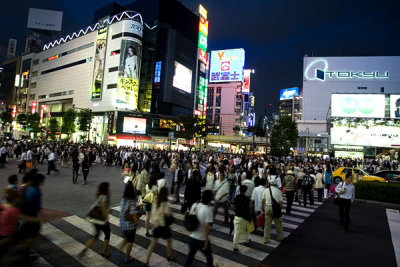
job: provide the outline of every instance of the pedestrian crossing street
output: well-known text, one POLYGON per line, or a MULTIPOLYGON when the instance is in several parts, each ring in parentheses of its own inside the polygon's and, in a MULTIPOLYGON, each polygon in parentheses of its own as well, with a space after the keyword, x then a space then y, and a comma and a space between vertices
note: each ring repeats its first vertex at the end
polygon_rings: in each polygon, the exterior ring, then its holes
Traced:
MULTIPOLYGON (((86 242, 94 233, 93 225, 81 217, 74 215, 43 224, 40 237, 35 247, 35 251, 41 256, 34 266, 116 266, 123 265, 123 252, 118 256, 113 256, 107 259, 100 255, 102 249, 104 237, 102 234, 85 256, 81 258, 77 255, 84 247, 86 242)), ((214 264, 221 266, 255 266, 269 255, 280 243, 276 238, 276 233, 273 225, 271 233, 271 241, 267 244, 263 244, 263 230, 259 228, 249 236, 251 242, 247 245, 239 245, 240 254, 233 252, 232 236, 229 235, 229 225, 224 225, 223 211, 221 208, 216 217, 210 233, 214 260, 214 264)), ((184 215, 180 214, 180 204, 172 204, 174 198, 170 197, 171 207, 175 221, 171 227, 173 242, 173 254, 176 258, 176 262, 168 263, 166 256, 166 240, 160 239, 150 259, 150 266, 183 266, 189 250, 189 233, 184 226, 184 215)), ((294 202, 290 216, 283 214, 284 237, 288 236, 309 216, 323 203, 315 201, 315 205, 304 207, 294 202)), ((141 266, 145 263, 147 247, 150 243, 150 239, 146 237, 144 228, 145 216, 141 216, 140 221, 140 227, 137 231, 131 255, 136 259, 130 266, 141 266)), ((124 239, 119 226, 120 206, 114 206, 110 215, 111 235, 109 250, 111 254, 118 251, 118 244, 124 239)), ((199 251, 196 255, 193 266, 206 266, 206 257, 199 251)), ((287 201, 284 198, 284 209, 287 201)))

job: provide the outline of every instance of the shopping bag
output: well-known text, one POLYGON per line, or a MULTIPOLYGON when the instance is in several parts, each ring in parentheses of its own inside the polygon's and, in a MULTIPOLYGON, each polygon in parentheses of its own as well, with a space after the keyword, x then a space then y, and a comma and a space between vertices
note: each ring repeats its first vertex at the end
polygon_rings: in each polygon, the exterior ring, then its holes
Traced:
POLYGON ((254 225, 252 221, 248 221, 246 227, 247 233, 252 233, 255 229, 254 225))
POLYGON ((257 221, 257 227, 263 227, 265 223, 265 215, 264 213, 260 213, 258 216, 257 221))
POLYGON ((26 162, 26 168, 28 169, 32 169, 33 167, 33 163, 31 162, 26 162))
POLYGON ((336 186, 332 185, 330 186, 330 190, 329 190, 331 194, 334 194, 335 192, 335 187, 336 186))

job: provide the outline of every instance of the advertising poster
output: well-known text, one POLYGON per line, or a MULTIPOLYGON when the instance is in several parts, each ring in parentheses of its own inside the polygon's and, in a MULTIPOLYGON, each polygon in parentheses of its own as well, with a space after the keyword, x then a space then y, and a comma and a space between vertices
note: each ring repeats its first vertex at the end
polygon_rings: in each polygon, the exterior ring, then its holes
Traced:
POLYGON ((124 133, 139 134, 146 134, 146 120, 145 118, 129 117, 124 117, 123 122, 123 131, 124 133))
POLYGON ((393 118, 400 119, 400 95, 390 95, 390 117, 393 118))
POLYGON ((398 147, 400 144, 400 122, 391 120, 387 121, 377 120, 363 120, 355 122, 351 122, 340 120, 336 120, 332 122, 331 135, 331 144, 359 146, 389 147, 398 147))
POLYGON ((381 94, 332 94, 331 101, 331 115, 334 117, 342 117, 365 118, 385 118, 385 95, 381 94))
POLYGON ((107 28, 103 28, 98 30, 97 38, 96 43, 96 50, 94 64, 94 73, 91 94, 91 100, 93 101, 100 100, 101 98, 103 75, 103 74, 105 59, 106 50, 107 28))
POLYGON ((249 69, 245 69, 243 73, 244 73, 244 79, 242 87, 242 93, 249 93, 250 85, 250 78, 251 70, 249 69))
POLYGON ((243 81, 243 69, 245 62, 245 53, 244 49, 232 49, 228 50, 220 50, 211 52, 210 75, 209 82, 224 82, 243 81))
POLYGON ((139 79, 140 73, 140 68, 142 52, 142 46, 139 42, 131 40, 122 40, 121 45, 121 53, 119 71, 117 94, 116 100, 118 107, 127 108, 131 110, 137 110, 138 106, 139 79))
POLYGON ((188 93, 192 93, 192 70, 179 63, 175 60, 175 70, 173 78, 173 85, 174 87, 182 90, 188 93))
POLYGON ((293 99, 294 96, 298 96, 299 94, 299 89, 298 87, 294 87, 294 88, 281 89, 280 92, 280 100, 286 100, 293 99))

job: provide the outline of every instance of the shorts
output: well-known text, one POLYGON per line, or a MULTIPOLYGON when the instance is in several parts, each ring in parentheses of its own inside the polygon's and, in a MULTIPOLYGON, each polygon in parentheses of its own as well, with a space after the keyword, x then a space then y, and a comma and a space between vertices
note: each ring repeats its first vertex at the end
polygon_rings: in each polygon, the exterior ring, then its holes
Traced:
POLYGON ((158 227, 153 230, 153 237, 155 238, 159 238, 168 239, 172 237, 171 229, 169 227, 165 226, 161 227, 158 227))
POLYGON ((136 233, 136 229, 131 229, 133 230, 129 230, 123 231, 124 238, 125 237, 127 239, 127 243, 133 243, 134 241, 134 240, 136 233))

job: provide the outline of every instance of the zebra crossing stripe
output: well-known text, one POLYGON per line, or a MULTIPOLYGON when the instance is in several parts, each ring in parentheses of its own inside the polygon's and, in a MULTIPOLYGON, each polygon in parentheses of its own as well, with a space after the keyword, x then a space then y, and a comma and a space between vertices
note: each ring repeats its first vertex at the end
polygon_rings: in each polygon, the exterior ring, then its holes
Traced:
MULTIPOLYGON (((93 226, 88 222, 84 219, 78 216, 74 215, 75 216, 71 216, 63 218, 65 221, 80 228, 83 231, 89 234, 93 235, 93 226)), ((135 244, 131 252, 134 258, 144 263, 146 262, 147 247, 146 249, 134 243, 135 244)), ((167 260, 163 257, 155 253, 153 253, 151 257, 150 264, 155 265, 161 264, 163 265, 167 264, 167 260)), ((110 241, 109 245, 117 248, 123 239, 123 238, 113 233, 111 233, 110 241)), ((99 236, 99 240, 104 241, 104 235, 102 232, 99 236)), ((173 267, 176 266, 182 266, 174 262, 169 265, 173 267)), ((121 254, 125 254, 122 251, 121 254)))
POLYGON ((102 257, 102 256, 90 249, 87 250, 85 257, 79 258, 78 254, 85 246, 79 242, 63 232, 57 228, 48 223, 42 225, 41 234, 58 247, 71 256, 76 260, 82 264, 88 266, 118 266, 113 263, 102 257))
MULTIPOLYGON (((214 260, 214 264, 218 264, 220 266, 246 266, 230 260, 214 253, 213 254, 214 260)), ((178 251, 186 255, 189 253, 189 249, 188 244, 185 243, 175 239, 173 239, 172 246, 173 246, 173 250, 178 251)), ((119 218, 112 215, 110 215, 109 218, 109 222, 114 225, 119 226, 120 221, 119 218)), ((201 261, 202 262, 206 263, 206 257, 201 253, 197 253, 195 257, 197 259, 201 261)), ((144 237, 145 235, 145 230, 142 226, 141 228, 137 229, 136 234, 144 237)), ((164 246, 168 245, 167 244, 166 240, 162 239, 159 239, 158 242, 164 246)), ((214 246, 213 240, 215 239, 211 239, 211 242, 214 246)))

